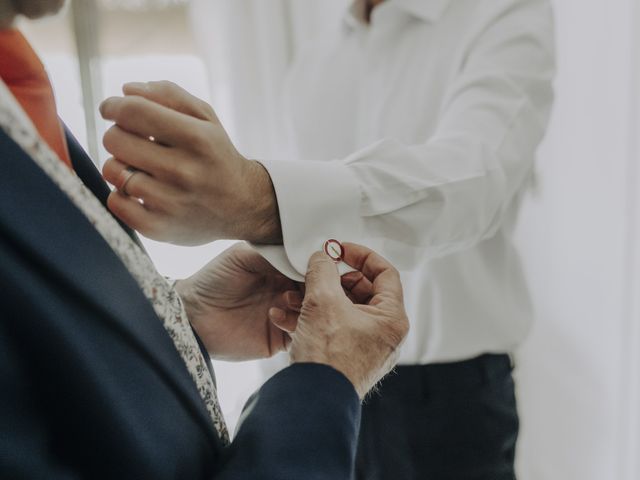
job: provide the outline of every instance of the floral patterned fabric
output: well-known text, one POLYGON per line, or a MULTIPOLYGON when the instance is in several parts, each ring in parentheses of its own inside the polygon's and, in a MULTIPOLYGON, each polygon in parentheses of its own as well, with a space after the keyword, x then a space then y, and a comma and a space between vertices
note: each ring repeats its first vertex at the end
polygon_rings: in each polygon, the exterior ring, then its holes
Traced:
POLYGON ((150 302, 173 342, 197 387, 217 431, 224 444, 229 444, 229 436, 219 404, 215 385, 209 369, 189 323, 182 301, 170 282, 158 273, 149 257, 145 253, 119 225, 111 215, 73 172, 60 161, 56 155, 40 137, 27 116, 22 110, 4 83, 0 79, 0 126, 33 160, 71 200, 83 213, 119 257, 135 279, 150 302))

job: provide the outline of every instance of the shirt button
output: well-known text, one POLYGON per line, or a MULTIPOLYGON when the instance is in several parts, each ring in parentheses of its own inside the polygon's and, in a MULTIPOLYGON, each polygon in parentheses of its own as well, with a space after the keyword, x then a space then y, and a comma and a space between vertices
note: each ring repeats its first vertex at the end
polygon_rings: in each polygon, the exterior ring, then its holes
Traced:
POLYGON ((326 254, 335 262, 337 263, 342 261, 344 257, 344 248, 340 242, 334 239, 330 239, 325 241, 323 249, 326 254))

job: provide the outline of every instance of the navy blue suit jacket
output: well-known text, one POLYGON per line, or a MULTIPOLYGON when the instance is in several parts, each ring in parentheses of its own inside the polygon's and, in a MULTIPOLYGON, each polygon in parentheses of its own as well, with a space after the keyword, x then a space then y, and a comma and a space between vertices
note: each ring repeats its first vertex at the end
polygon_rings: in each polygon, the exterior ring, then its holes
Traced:
MULTIPOLYGON (((173 344, 153 310, 124 265, 78 209, 7 135, 0 132, 0 478, 13 479, 226 479, 350 479, 353 470, 360 405, 354 390, 345 377, 329 367, 311 364, 295 364, 270 379, 249 402, 233 444, 223 449, 194 385, 173 344)), ((90 160, 70 135, 70 152, 76 173, 104 204, 109 190, 90 160)))

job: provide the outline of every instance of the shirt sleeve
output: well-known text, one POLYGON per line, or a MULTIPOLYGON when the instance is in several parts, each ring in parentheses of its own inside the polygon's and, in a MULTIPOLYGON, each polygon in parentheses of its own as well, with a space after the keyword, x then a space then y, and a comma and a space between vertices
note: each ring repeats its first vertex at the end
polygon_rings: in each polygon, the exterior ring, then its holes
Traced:
POLYGON ((437 257, 468 248, 494 235, 501 225, 507 209, 531 172, 536 149, 544 134, 553 98, 552 82, 555 71, 553 19, 549 3, 545 0, 501 2, 505 7, 492 13, 468 44, 457 78, 450 86, 443 102, 436 132, 423 143, 410 145, 393 139, 384 139, 343 159, 323 162, 265 162, 277 195, 283 234, 283 247, 257 247, 262 254, 284 273, 299 281, 306 270, 309 256, 329 238, 365 244, 377 249, 400 269, 409 270, 420 259, 437 257))

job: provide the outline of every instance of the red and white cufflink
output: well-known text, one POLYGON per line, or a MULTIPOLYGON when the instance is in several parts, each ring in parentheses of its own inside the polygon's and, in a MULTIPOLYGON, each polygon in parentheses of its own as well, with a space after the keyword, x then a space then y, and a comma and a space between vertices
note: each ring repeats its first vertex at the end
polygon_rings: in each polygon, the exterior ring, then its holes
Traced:
POLYGON ((328 239, 330 240, 325 241, 323 249, 326 254, 336 263, 343 261, 344 257, 344 248, 342 244, 337 240, 333 239, 328 239))

